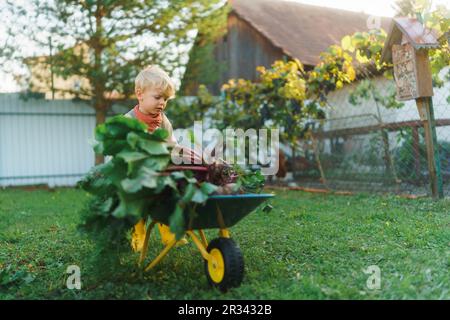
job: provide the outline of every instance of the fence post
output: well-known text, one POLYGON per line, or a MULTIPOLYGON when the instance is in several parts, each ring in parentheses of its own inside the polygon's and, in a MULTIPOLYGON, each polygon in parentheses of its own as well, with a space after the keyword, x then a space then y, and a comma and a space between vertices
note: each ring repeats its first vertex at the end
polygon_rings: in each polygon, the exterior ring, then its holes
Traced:
POLYGON ((313 134, 312 130, 310 135, 313 147, 313 150, 318 167, 319 171, 321 176, 322 182, 326 188, 326 189, 330 189, 324 173, 320 158, 317 140, 316 139, 313 134))
POLYGON ((435 198, 443 198, 443 186, 440 161, 439 150, 437 139, 433 106, 431 97, 421 97, 416 99, 416 102, 421 120, 424 124, 428 167, 429 171, 432 196, 435 198))
POLYGON ((415 169, 416 179, 415 183, 418 183, 418 181, 421 175, 421 171, 420 166, 421 166, 420 161, 421 157, 420 152, 420 140, 419 136, 418 127, 414 126, 411 126, 412 132, 412 136, 413 142, 412 142, 414 158, 414 165, 415 169))

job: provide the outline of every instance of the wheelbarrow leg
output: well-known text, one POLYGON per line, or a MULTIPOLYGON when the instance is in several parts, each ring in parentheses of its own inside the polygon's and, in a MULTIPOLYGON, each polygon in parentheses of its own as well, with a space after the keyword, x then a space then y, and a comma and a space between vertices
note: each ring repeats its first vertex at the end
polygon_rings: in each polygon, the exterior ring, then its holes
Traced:
MULTIPOLYGON (((207 251, 207 245, 205 245, 205 243, 199 239, 198 238, 193 231, 187 231, 187 233, 192 239, 195 245, 196 245, 200 252, 202 256, 205 260, 210 260, 211 258, 207 251)), ((205 239, 206 241, 206 238, 205 239)))
POLYGON ((202 242, 205 247, 205 249, 208 245, 207 239, 205 233, 202 229, 199 229, 199 232, 201 239, 202 242))
POLYGON ((227 230, 226 226, 222 212, 218 205, 216 203, 216 216, 219 226, 220 226, 219 237, 226 238, 230 238, 230 234, 228 228, 227 230))
POLYGON ((142 219, 134 226, 132 235, 131 246, 133 251, 138 252, 142 250, 145 238, 146 228, 146 223, 145 219, 142 219))
POLYGON ((229 230, 225 228, 224 229, 220 229, 219 232, 219 237, 224 238, 229 238, 231 237, 230 234, 229 230))
POLYGON ((160 253, 145 269, 144 271, 146 272, 148 271, 158 264, 167 254, 173 247, 176 243, 177 242, 175 238, 173 239, 172 239, 160 253))
POLYGON ((140 266, 142 266, 143 261, 144 262, 148 249, 148 245, 150 237, 151 232, 156 223, 155 221, 152 221, 148 228, 147 228, 144 240, 143 247, 140 254, 139 265, 140 266))

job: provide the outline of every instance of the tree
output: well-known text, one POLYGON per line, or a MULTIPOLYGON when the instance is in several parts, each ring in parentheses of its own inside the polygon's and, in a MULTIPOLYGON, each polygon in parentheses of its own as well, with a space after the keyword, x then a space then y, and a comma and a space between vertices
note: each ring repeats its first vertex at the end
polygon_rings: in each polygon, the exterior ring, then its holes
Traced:
POLYGON ((219 80, 219 76, 226 68, 225 62, 220 63, 215 59, 214 52, 217 40, 222 37, 227 33, 227 22, 228 14, 231 9, 231 5, 224 5, 221 9, 214 12, 214 24, 210 24, 208 20, 201 28, 189 53, 189 59, 183 79, 181 83, 180 91, 186 95, 190 95, 195 94, 201 84, 208 86, 219 80))
MULTIPOLYGON (((442 4, 434 6, 433 8, 431 0, 397 0, 394 6, 398 16, 408 16, 417 18, 418 20, 428 28, 434 30, 439 37, 438 40, 440 44, 439 48, 430 50, 429 55, 431 64, 433 81, 433 85, 437 87, 442 87, 444 84, 444 80, 450 80, 450 52, 449 48, 450 30, 450 13, 448 7, 442 4), (439 72, 447 66, 447 71, 443 77, 440 77, 439 72)), ((450 103, 450 94, 447 99, 450 103)))
POLYGON ((410 16, 414 16, 415 12, 416 0, 396 0, 393 6, 396 12, 396 16, 405 16, 403 17, 410 16))
MULTIPOLYGON (((96 113, 96 125, 104 123, 107 113, 114 101, 130 99, 134 93, 134 79, 140 69, 149 64, 159 64, 171 75, 183 66, 179 49, 192 43, 193 34, 199 27, 215 25, 213 12, 225 4, 223 0, 49 0, 33 0, 29 3, 22 4, 8 0, 5 10, 15 23, 9 23, 8 33, 13 37, 22 36, 39 48, 48 48, 50 39, 53 53, 36 60, 27 59, 28 65, 43 63, 51 69, 52 74, 66 79, 74 76, 87 80, 88 86, 81 86, 77 88, 54 88, 55 91, 63 91, 89 100, 96 113)), ((24 62, 28 55, 15 50, 10 56, 24 62)), ((103 163, 103 156, 96 155, 96 164, 103 163)))

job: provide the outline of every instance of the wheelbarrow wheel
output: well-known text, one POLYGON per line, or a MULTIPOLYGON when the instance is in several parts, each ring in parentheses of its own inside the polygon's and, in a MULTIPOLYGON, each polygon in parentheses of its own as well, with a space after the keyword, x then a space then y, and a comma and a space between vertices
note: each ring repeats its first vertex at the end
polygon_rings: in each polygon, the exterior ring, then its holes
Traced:
POLYGON ((244 263, 242 254, 240 248, 232 239, 226 238, 216 238, 210 242, 207 248, 208 253, 213 257, 212 261, 205 260, 205 272, 210 285, 219 289, 224 292, 233 287, 237 287, 242 283, 244 272, 244 263))

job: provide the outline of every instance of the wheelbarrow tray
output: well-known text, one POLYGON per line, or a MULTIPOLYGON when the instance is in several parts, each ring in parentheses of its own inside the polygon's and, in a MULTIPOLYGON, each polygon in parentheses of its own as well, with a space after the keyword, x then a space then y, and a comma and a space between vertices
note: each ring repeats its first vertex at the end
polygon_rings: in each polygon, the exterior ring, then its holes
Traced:
MULTIPOLYGON (((186 230, 203 229, 209 229, 218 228, 223 229, 231 227, 257 208, 261 204, 275 195, 272 194, 238 194, 234 195, 211 195, 204 204, 191 205, 183 211, 184 221, 186 230), (191 209, 196 213, 191 215, 191 209)), ((150 214, 153 220, 157 222, 169 225, 169 216, 174 208, 174 204, 167 203, 161 207, 165 210, 155 210, 150 214)))

